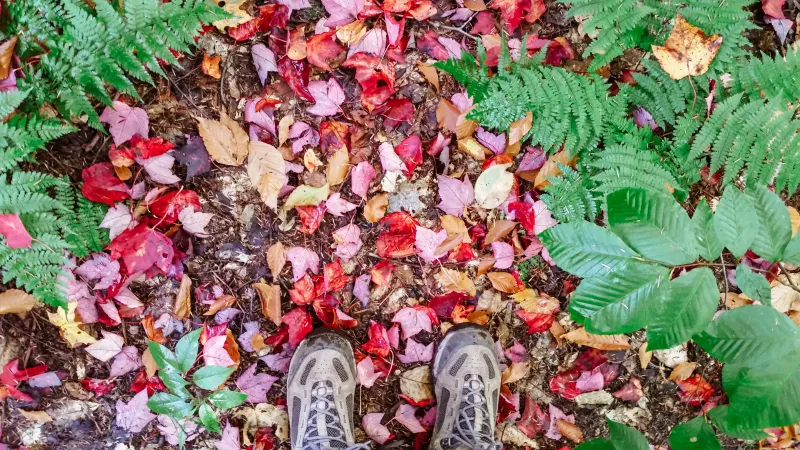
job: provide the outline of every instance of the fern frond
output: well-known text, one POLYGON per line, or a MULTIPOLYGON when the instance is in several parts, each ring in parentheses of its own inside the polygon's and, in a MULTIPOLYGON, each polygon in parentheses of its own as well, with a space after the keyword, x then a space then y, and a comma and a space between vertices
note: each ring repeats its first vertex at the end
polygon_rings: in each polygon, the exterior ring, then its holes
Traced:
POLYGON ((479 58, 477 59, 467 52, 463 51, 461 59, 451 58, 443 61, 439 61, 433 64, 433 66, 451 75, 466 89, 468 94, 474 101, 478 102, 482 101, 490 80, 488 72, 488 68, 485 63, 485 50, 483 50, 482 44, 479 44, 479 58))
POLYGON ((596 190, 605 194, 624 188, 642 188, 661 193, 679 191, 685 191, 685 189, 673 175, 663 167, 658 154, 652 150, 646 149, 639 149, 629 146, 615 144, 607 147, 596 155, 596 158, 587 164, 591 167, 597 169, 597 173, 592 176, 592 181, 597 184, 596 190))
POLYGON ((762 54, 761 59, 753 57, 746 60, 742 60, 731 68, 731 80, 728 89, 731 93, 745 93, 750 99, 769 98, 775 98, 782 96, 791 102, 800 102, 800 49, 790 47, 787 51, 785 56, 777 55, 773 58, 762 54))
POLYGON ((554 217, 562 223, 586 220, 594 221, 601 208, 603 198, 593 191, 593 184, 590 178, 583 176, 573 168, 557 163, 561 172, 560 176, 547 177, 550 184, 544 188, 545 193, 540 198, 547 205, 554 217))

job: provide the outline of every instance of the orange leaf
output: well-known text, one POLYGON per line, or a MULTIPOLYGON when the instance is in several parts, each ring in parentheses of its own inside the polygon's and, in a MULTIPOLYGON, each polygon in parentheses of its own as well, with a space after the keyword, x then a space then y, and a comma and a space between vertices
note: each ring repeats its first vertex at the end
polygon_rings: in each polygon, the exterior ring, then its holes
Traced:
POLYGON ((142 325, 149 340, 156 342, 160 344, 166 344, 168 341, 164 335, 162 329, 154 327, 154 320, 151 314, 147 314, 141 321, 142 325))
POLYGON ((522 291, 524 288, 512 274, 505 272, 489 272, 487 275, 494 289, 506 293, 514 293, 522 291))
POLYGON ((376 195, 367 202, 364 208, 364 216, 370 223, 375 223, 382 219, 386 213, 388 206, 388 194, 384 193, 376 195))
POLYGON ((492 242, 501 241, 512 231, 517 224, 516 222, 505 220, 496 220, 491 225, 484 239, 484 245, 490 245, 492 242))
POLYGON ((719 49, 723 40, 722 36, 718 34, 707 36, 701 29, 690 24, 679 14, 678 14, 673 28, 664 46, 651 46, 653 55, 658 61, 664 71, 668 73, 672 79, 679 80, 688 76, 698 76, 707 72, 719 49))
POLYGON ((208 310, 202 315, 209 316, 215 314, 219 311, 232 305, 236 302, 236 298, 230 295, 223 295, 218 298, 210 305, 208 310))
POLYGON ((525 117, 516 121, 511 123, 509 130, 508 141, 508 145, 514 145, 521 142, 524 136, 529 132, 532 127, 532 112, 527 112, 525 117))
POLYGON ((10 39, 0 44, 0 79, 4 79, 8 77, 10 72, 12 59, 14 55, 15 46, 19 37, 15 36, 10 39))
POLYGON ((581 429, 576 425, 572 423, 565 420, 556 420, 556 427, 563 436, 576 443, 580 443, 583 442, 583 435, 581 429))
POLYGON ((690 377, 694 371, 697 365, 697 362, 681 362, 674 368, 669 377, 668 380, 673 381, 684 381, 690 377))
POLYGON ((436 92, 438 92, 440 88, 438 76, 438 73, 435 67, 429 64, 423 63, 418 63, 417 66, 418 69, 425 79, 435 88, 436 92))
POLYGON ((582 327, 563 335, 562 338, 574 343, 602 350, 622 350, 630 348, 628 338, 624 335, 596 335, 589 333, 582 327))
POLYGON ((280 297, 280 286, 263 283, 255 283, 251 285, 259 295, 261 306, 262 314, 266 317, 273 321, 276 325, 280 325, 282 319, 280 297))
POLYGON ((281 242, 275 242, 267 251, 267 262, 273 277, 273 278, 277 278, 285 265, 287 252, 285 248, 281 242))
MULTIPOLYGON (((572 167, 576 164, 577 158, 569 158, 566 152, 562 150, 553 155, 550 156, 535 176, 533 181, 535 189, 542 190, 550 184, 546 177, 561 175, 561 172, 556 163, 572 167)), ((524 179, 529 179, 525 177, 520 174, 524 179)))
POLYGON ((201 65, 201 69, 203 73, 212 77, 212 78, 219 79, 221 78, 221 74, 219 66, 221 61, 221 55, 211 56, 207 54, 204 54, 203 60, 201 65))
POLYGON ((191 313, 191 292, 192 282, 188 275, 184 274, 182 277, 181 282, 176 297, 173 311, 176 318, 180 320, 187 318, 191 313))

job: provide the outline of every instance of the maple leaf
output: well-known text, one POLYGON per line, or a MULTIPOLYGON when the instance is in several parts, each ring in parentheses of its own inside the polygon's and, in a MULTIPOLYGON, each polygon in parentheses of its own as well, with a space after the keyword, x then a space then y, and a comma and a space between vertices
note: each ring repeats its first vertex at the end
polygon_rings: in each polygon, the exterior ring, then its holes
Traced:
POLYGON ((179 182, 180 178, 175 175, 172 170, 175 160, 173 156, 166 154, 145 159, 137 158, 136 162, 141 165, 154 182, 164 184, 173 184, 179 182))
POLYGON ((664 46, 652 46, 653 55, 662 67, 673 79, 678 80, 690 76, 698 76, 707 72, 721 45, 723 37, 718 34, 707 36, 701 29, 690 24, 678 13, 673 29, 664 46))
POLYGON ((357 18, 365 6, 365 0, 322 0, 322 4, 326 10, 330 15, 325 21, 325 26, 330 27, 335 27, 348 24, 357 18))
POLYGON ((418 136, 409 136, 399 143, 394 152, 402 159, 406 169, 405 174, 409 179, 415 168, 423 162, 421 141, 418 136))
POLYGON ((381 219, 382 224, 388 225, 388 229, 382 232, 378 237, 376 243, 376 247, 378 255, 384 258, 397 258, 409 256, 415 253, 416 230, 417 222, 407 212, 401 211, 392 213, 381 219))
POLYGON ((116 406, 116 415, 115 422, 117 426, 133 433, 139 433, 152 421, 157 417, 147 406, 148 396, 147 391, 143 390, 137 394, 127 403, 117 399, 116 406))
POLYGON ((685 380, 681 381, 676 381, 680 390, 679 395, 681 401, 692 406, 699 406, 706 402, 714 395, 715 391, 713 387, 699 374, 695 374, 685 380))
POLYGON ((415 335, 421 331, 432 332, 432 321, 435 320, 438 324, 438 319, 436 319, 436 313, 427 307, 418 306, 414 307, 405 307, 398 311, 393 317, 392 322, 399 324, 402 330, 404 340, 415 335))
POLYGON ((132 215, 128 207, 121 203, 117 203, 116 205, 108 209, 103 219, 99 225, 99 227, 106 228, 109 230, 109 238, 112 240, 128 228, 132 221, 132 215))
POLYGON ((239 428, 233 426, 227 421, 221 435, 221 438, 214 443, 216 450, 241 450, 241 445, 240 434, 239 428))
POLYGON ((183 209, 191 207, 194 211, 201 212, 202 208, 199 197, 195 191, 186 189, 179 190, 170 192, 149 203, 149 209, 155 216, 160 218, 162 224, 170 225, 178 221, 180 213, 183 209))
POLYGON ((278 60, 277 66, 279 74, 289 85, 298 97, 310 102, 314 102, 314 98, 311 94, 308 89, 310 70, 310 66, 304 61, 296 61, 284 56, 278 60))
POLYGON ((135 346, 127 346, 122 348, 120 352, 115 357, 111 365, 110 376, 115 377, 121 376, 137 369, 142 366, 142 361, 139 355, 138 350, 135 346))
POLYGON ((531 11, 532 5, 531 0, 493 0, 488 7, 490 8, 499 10, 502 18, 505 23, 508 33, 513 34, 516 29, 521 23, 525 15, 531 11))
POLYGON ((367 388, 371 388, 377 380, 382 376, 381 372, 376 371, 374 364, 371 357, 366 357, 356 365, 356 372, 358 383, 367 388))
POLYGON ((363 274, 356 278, 353 289, 353 295, 362 303, 362 307, 366 307, 369 303, 370 290, 369 288, 371 276, 367 274, 363 274))
POLYGON ((254 404, 267 402, 267 394, 274 382, 279 378, 266 373, 256 374, 257 362, 247 369, 236 379, 235 383, 239 390, 247 395, 247 401, 254 404))
POLYGON ((517 423, 517 428, 530 438, 533 438, 543 432, 550 422, 548 414, 544 413, 531 395, 526 395, 525 407, 522 415, 517 423))
POLYGON ((388 356, 391 350, 389 344, 389 340, 386 328, 381 324, 371 320, 368 332, 369 340, 361 346, 364 350, 371 354, 382 357, 388 356))
POLYGON ((84 182, 81 189, 82 194, 91 201, 99 203, 103 203, 113 207, 115 202, 121 201, 130 198, 130 191, 127 185, 117 177, 115 172, 114 167, 111 163, 98 163, 82 170, 82 178, 84 182))
POLYGON ((393 270, 394 271, 397 267, 388 260, 383 260, 375 266, 370 270, 370 276, 371 280, 375 285, 380 286, 387 286, 391 283, 393 270))
POLYGON ((6 240, 2 243, 9 248, 29 248, 32 243, 32 238, 17 214, 0 214, 0 233, 6 240))
POLYGON ((385 414, 378 412, 376 413, 367 413, 362 418, 362 427, 369 438, 382 445, 395 437, 393 433, 391 433, 385 425, 381 424, 381 422, 385 414))
POLYGON ((616 398, 634 403, 638 402, 644 395, 641 383, 637 377, 631 377, 626 385, 611 394, 616 398))
POLYGON ((211 366, 209 365, 228 367, 234 366, 236 363, 230 355, 225 346, 227 339, 226 333, 221 335, 211 337, 206 340, 203 349, 203 358, 206 366, 211 366))
POLYGON ((326 32, 317 34, 307 41, 307 58, 309 63, 325 71, 333 71, 328 62, 336 59, 345 49, 338 44, 335 39, 336 30, 326 32))
POLYGON ((195 212, 193 205, 181 210, 178 217, 184 230, 193 235, 202 238, 209 237, 209 234, 205 231, 205 227, 207 226, 214 214, 209 213, 195 212))
POLYGON ((510 268, 513 264, 515 255, 514 248, 510 244, 503 242, 492 242, 491 245, 495 261, 494 264, 494 268, 499 269, 505 269, 510 268))
POLYGON ((461 180, 440 175, 437 175, 438 190, 441 201, 437 206, 447 214, 459 217, 463 215, 464 209, 474 201, 475 197, 473 187, 467 175, 461 180))
POLYGON ((412 433, 424 433, 425 429, 419 422, 415 415, 417 407, 407 404, 402 404, 397 410, 394 419, 405 427, 412 433))
POLYGON ((105 362, 118 355, 123 350, 123 338, 116 334, 104 330, 100 330, 104 338, 86 347, 86 351, 98 360, 105 362))
POLYGON ((285 314, 282 319, 282 323, 288 326, 288 342, 293 346, 297 346, 302 340, 312 329, 311 316, 302 308, 298 307, 285 314))
POLYGON ((405 354, 398 354, 398 359, 404 364, 411 364, 419 362, 430 362, 433 356, 434 345, 433 341, 427 346, 419 343, 414 340, 409 338, 406 343, 406 347, 405 354))
POLYGON ((100 121, 109 124, 110 130, 115 145, 119 145, 138 135, 145 138, 148 137, 149 129, 149 119, 145 110, 137 107, 132 107, 120 101, 113 101, 111 106, 106 106, 99 118, 100 121))
POLYGON ((299 206, 295 207, 302 224, 298 231, 307 234, 313 234, 320 226, 324 217, 325 209, 325 204, 321 203, 320 205, 314 206, 299 206))
POLYGON ((306 248, 300 247, 292 247, 287 251, 286 258, 292 265, 293 273, 293 281, 297 281, 303 277, 309 269, 315 275, 319 273, 319 257, 316 252, 306 248))
POLYGON ((143 222, 132 229, 127 229, 114 239, 107 248, 110 252, 112 261, 122 258, 128 274, 142 273, 154 266, 166 274, 174 256, 173 242, 163 234, 143 222))
POLYGON ((356 225, 352 223, 338 229, 333 233, 333 237, 336 244, 336 248, 334 254, 339 257, 344 261, 347 262, 358 254, 362 247, 363 243, 360 237, 361 231, 356 225))
POLYGON ((441 253, 437 253, 437 248, 448 238, 447 233, 444 229, 437 232, 417 225, 415 236, 415 247, 420 252, 416 253, 426 262, 433 262, 444 256, 447 252, 441 253))
POLYGON ((316 103, 306 110, 311 114, 322 116, 330 116, 338 114, 341 110, 340 105, 345 101, 345 94, 340 85, 332 76, 327 83, 323 81, 312 81, 308 86, 308 90, 316 103))
POLYGON ((346 213, 352 211, 358 206, 342 198, 340 192, 334 192, 328 199, 325 203, 327 212, 333 215, 341 217, 346 213))
POLYGON ((766 15, 776 19, 784 19, 785 16, 782 10, 786 0, 761 0, 762 6, 762 10, 766 15))
MULTIPOLYGON (((439 37, 433 30, 426 30, 422 36, 418 38, 417 43, 419 50, 436 60, 447 60, 450 56, 448 49, 439 41, 439 37)), ((460 58, 460 51, 459 56, 460 58)))

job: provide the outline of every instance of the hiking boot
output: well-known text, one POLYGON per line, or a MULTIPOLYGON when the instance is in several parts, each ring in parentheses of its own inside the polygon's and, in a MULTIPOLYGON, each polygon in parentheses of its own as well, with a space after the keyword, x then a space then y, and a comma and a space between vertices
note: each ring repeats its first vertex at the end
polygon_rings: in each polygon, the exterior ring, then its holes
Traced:
POLYGON ((501 449, 501 444, 494 439, 494 434, 501 384, 500 368, 494 350, 494 344, 487 330, 473 324, 459 324, 449 330, 437 349, 433 365, 433 372, 438 411, 430 448, 434 450, 452 450, 456 449, 489 450, 501 449))
POLYGON ((292 450, 369 450, 369 444, 355 444, 353 419, 354 409, 354 395, 356 387, 354 352, 351 345, 343 333, 323 328, 310 333, 299 345, 292 358, 288 374, 287 396, 292 450))

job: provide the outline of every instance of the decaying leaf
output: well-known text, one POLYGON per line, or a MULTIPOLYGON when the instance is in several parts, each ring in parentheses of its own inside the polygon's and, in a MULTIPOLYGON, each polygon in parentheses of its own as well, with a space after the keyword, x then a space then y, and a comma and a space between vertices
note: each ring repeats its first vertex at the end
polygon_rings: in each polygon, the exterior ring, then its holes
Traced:
POLYGON ((248 134, 244 131, 238 123, 232 119, 224 111, 220 113, 220 120, 218 121, 198 117, 198 131, 208 152, 210 157, 219 164, 238 166, 242 165, 247 157, 249 148, 248 146, 249 140, 248 134))
POLYGON ((791 222, 792 230, 792 237, 794 237, 800 229, 800 213, 793 207, 787 206, 789 213, 791 222))
POLYGON ((698 76, 703 74, 708 70, 722 43, 723 37, 718 34, 707 36, 701 29, 690 24, 678 13, 673 29, 664 46, 652 46, 653 55, 658 61, 663 69, 669 74, 672 79, 678 80, 690 76, 698 76))
POLYGON ((522 379, 526 377, 530 371, 530 367, 529 362, 525 361, 527 362, 512 363, 502 374, 501 380, 502 384, 508 384, 513 383, 522 379))
POLYGON ((262 200, 270 209, 277 210, 277 203, 279 194, 282 187, 286 184, 287 180, 285 168, 285 162, 281 153, 274 146, 258 141, 250 141, 247 168, 248 176, 253 186, 257 189, 262 200))
POLYGON ((33 422, 45 423, 53 421, 53 418, 45 411, 27 411, 22 409, 18 409, 21 415, 26 419, 33 422))
POLYGON ((556 420, 556 427, 561 435, 576 443, 579 443, 583 442, 583 435, 581 429, 576 425, 566 420, 556 420))
POLYGON ((48 318, 51 323, 59 327, 61 336, 69 345, 72 348, 82 344, 92 344, 97 341, 94 337, 85 332, 82 328, 83 324, 76 321, 76 309, 79 302, 70 302, 66 311, 62 308, 57 308, 56 313, 48 312, 48 318))
POLYGON ((692 374, 697 366, 697 362, 680 362, 673 370, 667 380, 674 381, 683 381, 689 378, 692 374))
POLYGON ((252 444, 251 438, 255 435, 260 428, 276 427, 274 433, 277 438, 282 441, 288 441, 289 437, 289 418, 288 413, 285 408, 281 408, 267 403, 263 403, 250 407, 243 408, 233 416, 245 419, 242 428, 242 444, 247 445, 252 444))
POLYGON ((287 262, 287 251, 281 242, 275 242, 267 251, 267 262, 274 279, 278 278, 280 273, 287 262))
POLYGON ((191 313, 191 293, 192 281, 188 275, 184 274, 181 279, 181 282, 177 293, 173 311, 176 318, 182 320, 188 317, 191 313))
POLYGON ((279 122, 278 129, 278 140, 279 146, 283 146, 283 145, 289 137, 290 133, 290 128, 295 123, 293 115, 287 115, 283 116, 279 122))
POLYGON ((280 299, 280 286, 263 283, 255 283, 251 285, 259 295, 262 313, 266 317, 273 321, 278 327, 281 323, 282 317, 280 299))
POLYGON ((21 290, 15 289, 8 289, 0 295, 0 315, 15 313, 22 313, 30 311, 38 303, 33 296, 21 290))
POLYGON ((627 336, 623 335, 599 335, 591 334, 582 327, 563 335, 562 338, 573 343, 590 347, 602 350, 622 350, 630 348, 627 336))
POLYGON ((386 213, 388 206, 388 193, 381 193, 371 198, 366 204, 364 210, 364 216, 370 223, 375 223, 381 220, 386 213))
POLYGON ((472 296, 476 296, 476 288, 474 283, 467 273, 443 267, 435 276, 438 282, 442 285, 442 289, 446 292, 462 292, 472 296))
POLYGON ((401 392, 417 403, 433 400, 434 396, 431 381, 430 367, 425 365, 403 372, 400 377, 400 388, 401 392))
POLYGON ((241 9, 247 0, 240 0, 236 1, 230 1, 224 2, 223 9, 233 16, 226 19, 216 21, 212 23, 219 31, 224 32, 226 27, 235 27, 250 21, 254 19, 245 10, 241 9))
POLYGON ((647 343, 645 342, 639 347, 638 352, 639 359, 641 368, 646 369, 652 360, 653 354, 652 352, 647 350, 647 343))
POLYGON ((212 56, 204 53, 201 69, 203 73, 212 77, 216 79, 220 79, 221 75, 219 66, 221 61, 221 56, 219 55, 212 56))

